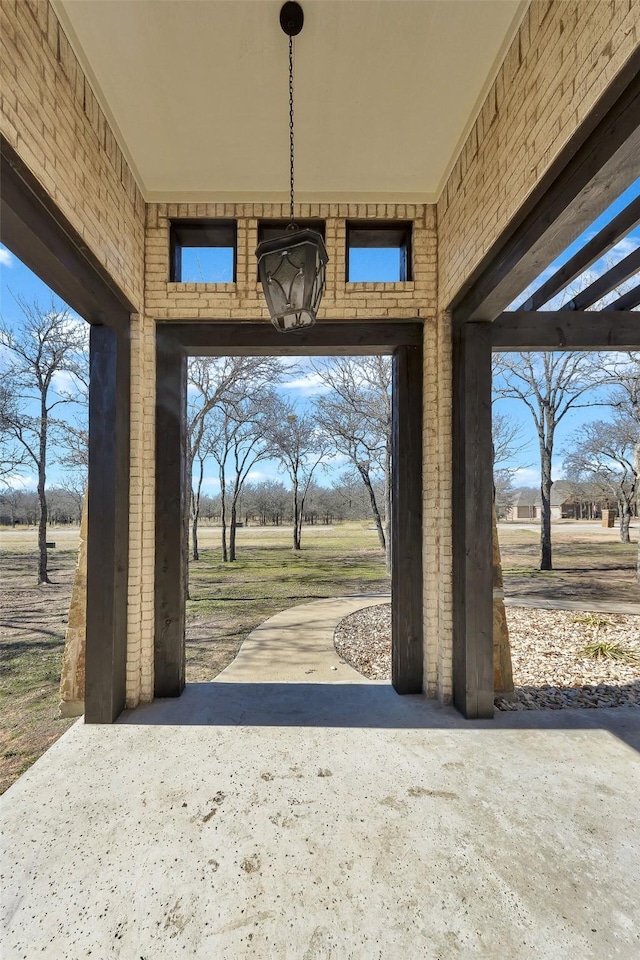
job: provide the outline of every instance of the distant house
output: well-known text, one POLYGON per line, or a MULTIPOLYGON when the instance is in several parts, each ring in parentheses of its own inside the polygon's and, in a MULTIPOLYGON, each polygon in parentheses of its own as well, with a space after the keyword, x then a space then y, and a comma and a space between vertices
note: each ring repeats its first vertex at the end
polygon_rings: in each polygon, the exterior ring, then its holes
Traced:
MULTIPOLYGON (((572 519, 601 519, 603 509, 616 509, 616 499, 604 496, 602 491, 596 484, 578 484, 563 480, 553 482, 551 493, 551 520, 572 519)), ((540 519, 541 498, 539 489, 522 487, 514 491, 510 507, 506 512, 505 519, 510 521, 527 520, 535 521, 540 519)))

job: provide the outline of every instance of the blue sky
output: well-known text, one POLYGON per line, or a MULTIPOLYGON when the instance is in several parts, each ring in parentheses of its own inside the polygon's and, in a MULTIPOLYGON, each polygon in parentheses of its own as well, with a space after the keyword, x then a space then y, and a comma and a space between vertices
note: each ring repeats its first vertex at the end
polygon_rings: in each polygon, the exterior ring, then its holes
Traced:
MULTIPOLYGON (((22 315, 13 295, 21 295, 29 301, 37 300, 41 306, 48 307, 51 301, 51 291, 31 271, 6 249, 0 246, 0 313, 3 322, 11 327, 20 324, 22 315)), ((520 424, 526 441, 526 446, 508 466, 515 469, 515 484, 534 485, 539 484, 539 456, 532 418, 525 406, 518 400, 496 400, 493 408, 507 414, 520 424)), ((183 248, 183 278, 189 281, 230 282, 233 275, 231 250, 216 248, 209 250, 183 248)), ((621 210, 633 198, 640 196, 640 177, 613 203, 513 302, 510 309, 514 309, 522 302, 621 210)), ((352 250, 350 254, 351 274, 353 280, 392 280, 396 278, 399 264, 398 251, 391 249, 352 250)), ((279 389, 287 398, 300 404, 302 409, 326 389, 313 371, 310 360, 301 358, 279 389)), ((571 411, 558 427, 556 436, 554 478, 561 476, 562 454, 575 430, 583 423, 606 416, 605 407, 592 406, 571 411)), ((583 286, 640 245, 640 228, 637 228, 573 283, 574 289, 583 286)), ((252 479, 282 479, 276 462, 269 461, 257 465, 252 479)), ((339 457, 317 478, 325 484, 342 471, 344 464, 339 457)), ((213 466, 207 470, 205 489, 213 494, 219 486, 213 466)), ((35 485, 35 476, 27 471, 24 477, 15 483, 31 487, 35 485)), ((51 484, 61 480, 61 469, 53 463, 50 472, 51 484)), ((561 296, 546 304, 544 309, 557 308, 563 300, 561 296)), ((0 351, 0 373, 6 365, 7 357, 0 351)))

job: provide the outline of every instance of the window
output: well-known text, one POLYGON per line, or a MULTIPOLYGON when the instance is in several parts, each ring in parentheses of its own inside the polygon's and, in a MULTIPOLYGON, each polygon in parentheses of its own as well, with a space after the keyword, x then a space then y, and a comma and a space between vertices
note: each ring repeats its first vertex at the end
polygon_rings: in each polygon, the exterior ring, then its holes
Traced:
POLYGON ((347 221, 346 282, 400 282, 412 279, 411 262, 411 238, 412 222, 347 221))
POLYGON ((180 220, 171 222, 170 233, 170 280, 176 282, 207 283, 235 283, 236 276, 237 224, 235 220, 180 220))

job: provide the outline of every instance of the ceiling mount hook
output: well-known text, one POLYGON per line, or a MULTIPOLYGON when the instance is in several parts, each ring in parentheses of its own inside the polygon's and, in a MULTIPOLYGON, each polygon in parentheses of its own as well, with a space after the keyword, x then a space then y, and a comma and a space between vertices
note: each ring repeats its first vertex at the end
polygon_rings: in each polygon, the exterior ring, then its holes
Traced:
POLYGON ((302 8, 295 0, 287 0, 280 9, 280 25, 285 34, 290 37, 296 36, 301 32, 304 22, 304 16, 302 8))

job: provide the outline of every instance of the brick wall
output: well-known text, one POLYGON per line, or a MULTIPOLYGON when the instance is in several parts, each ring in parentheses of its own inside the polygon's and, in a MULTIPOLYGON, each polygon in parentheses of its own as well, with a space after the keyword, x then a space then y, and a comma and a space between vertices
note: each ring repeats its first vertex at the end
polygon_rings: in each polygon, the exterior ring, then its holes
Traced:
MULTIPOLYGON (((259 219, 288 218, 288 205, 268 204, 221 204, 149 204, 146 248, 146 312, 157 320, 196 319, 221 320, 268 319, 269 315, 257 278, 255 253, 259 219), (232 284, 169 283, 169 220, 203 218, 237 218, 237 282, 232 284)), ((299 209, 300 219, 323 219, 325 223, 325 241, 329 257, 325 291, 318 319, 409 318, 434 316, 436 308, 436 243, 435 210, 434 205, 346 204, 302 204, 299 209), (413 280, 401 283, 345 283, 346 219, 409 220, 413 222, 413 280)))
POLYGON ((490 248, 555 158, 640 42, 640 3, 636 0, 533 0, 438 201, 439 245, 439 307, 443 309, 490 248))
MULTIPOLYGON (((435 351, 437 340, 436 304, 437 258, 436 210, 434 205, 306 204, 299 209, 300 219, 324 219, 328 257, 326 288, 318 319, 424 318, 431 337, 425 341, 425 362, 430 364, 427 376, 426 422, 433 428, 440 418, 446 429, 447 415, 436 417, 438 363, 435 351), (346 220, 350 219, 413 220, 413 280, 402 283, 345 283, 346 220)), ((272 204, 149 204, 147 210, 145 315, 156 320, 268 320, 269 316, 257 277, 255 252, 259 219, 288 217, 288 206, 272 204), (169 281, 169 230, 170 220, 205 218, 233 218, 237 220, 237 278, 234 284, 173 283, 169 281)), ((443 581, 437 567, 441 554, 434 552, 434 530, 440 545, 440 448, 425 442, 424 461, 425 476, 432 479, 425 493, 425 561, 430 568, 433 587, 428 593, 425 618, 439 617, 428 625, 430 646, 425 655, 432 680, 428 689, 431 696, 450 696, 450 668, 440 666, 450 646, 451 629, 447 632, 446 609, 443 617, 439 590, 443 581), (441 649, 441 635, 446 646, 441 649)), ((128 667, 128 703, 150 698, 153 673, 153 597, 131 616, 131 636, 128 667), (138 617, 142 617, 142 631, 138 632, 138 617)), ((138 586, 152 585, 154 560, 153 541, 145 532, 142 553, 134 558, 140 566, 132 585, 132 601, 137 594, 138 586)), ((148 460, 139 498, 147 496, 147 507, 137 500, 134 508, 144 514, 143 529, 153 531, 153 501, 147 490, 153 486, 151 475, 152 463, 148 460)), ((153 435, 152 397, 148 392, 131 426, 153 435)), ((143 363, 152 368, 153 356, 147 339, 143 363)), ((139 382, 148 384, 149 373, 139 382)))
POLYGON ((0 0, 0 129, 39 181, 135 306, 142 307, 144 280, 144 201, 104 116, 48 0, 0 0))

